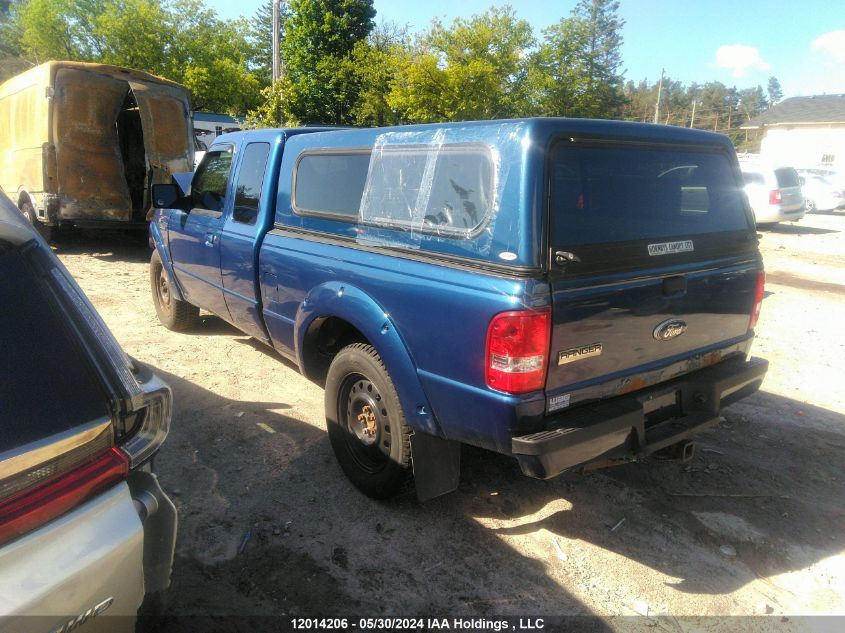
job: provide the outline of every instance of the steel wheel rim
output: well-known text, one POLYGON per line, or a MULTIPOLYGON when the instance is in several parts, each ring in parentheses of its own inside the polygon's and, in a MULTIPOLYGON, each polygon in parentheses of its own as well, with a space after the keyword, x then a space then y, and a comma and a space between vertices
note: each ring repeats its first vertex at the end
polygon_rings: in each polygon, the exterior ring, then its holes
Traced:
POLYGON ((390 422, 385 401, 375 384, 363 375, 351 374, 344 379, 339 395, 338 404, 338 417, 341 427, 345 430, 346 442, 349 453, 357 465, 363 470, 369 473, 380 472, 390 461, 390 452, 392 443, 390 422))
POLYGON ((162 267, 159 276, 157 290, 160 304, 166 311, 170 311, 171 297, 168 281, 165 273, 162 267))

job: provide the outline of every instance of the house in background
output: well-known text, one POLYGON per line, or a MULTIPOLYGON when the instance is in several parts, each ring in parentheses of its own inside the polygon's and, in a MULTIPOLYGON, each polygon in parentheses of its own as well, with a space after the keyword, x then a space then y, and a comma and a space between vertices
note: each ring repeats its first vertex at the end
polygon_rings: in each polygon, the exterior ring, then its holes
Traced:
POLYGON ((224 133, 240 130, 243 124, 243 118, 235 118, 225 114, 196 111, 192 113, 194 133, 195 137, 198 142, 196 149, 199 151, 205 151, 209 145, 213 142, 216 137, 224 133))
POLYGON ((760 148, 760 157, 768 162, 786 164, 803 168, 826 166, 845 172, 845 95, 819 95, 815 96, 788 98, 743 125, 741 129, 762 131, 763 135, 760 148))

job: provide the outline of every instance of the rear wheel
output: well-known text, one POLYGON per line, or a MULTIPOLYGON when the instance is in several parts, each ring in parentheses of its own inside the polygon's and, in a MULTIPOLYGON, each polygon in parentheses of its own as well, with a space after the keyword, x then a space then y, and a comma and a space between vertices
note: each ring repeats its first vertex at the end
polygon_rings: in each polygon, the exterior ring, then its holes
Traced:
POLYGON ((175 331, 182 331, 190 328, 196 323, 199 313, 199 308, 185 301, 180 300, 173 294, 168 275, 164 268, 159 254, 154 249, 150 263, 150 280, 154 306, 160 322, 169 329, 175 331))
POLYGON ((805 209, 806 213, 811 213, 815 212, 817 208, 816 204, 813 200, 809 199, 805 199, 805 209))
POLYGON ((327 374, 325 390, 325 406, 329 436, 334 453, 343 471, 356 487, 372 498, 383 499, 397 495, 406 489, 411 479, 410 429, 407 424, 393 383, 376 350, 368 344, 356 343, 343 348, 334 358, 327 374))

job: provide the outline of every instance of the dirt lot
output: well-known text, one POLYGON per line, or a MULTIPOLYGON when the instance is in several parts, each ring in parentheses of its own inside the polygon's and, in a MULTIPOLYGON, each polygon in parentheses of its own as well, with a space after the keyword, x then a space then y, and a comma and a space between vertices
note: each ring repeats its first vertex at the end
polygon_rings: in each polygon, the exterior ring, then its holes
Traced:
MULTIPOLYGON (((845 214, 809 216, 799 223, 764 232, 762 240, 769 280, 754 353, 770 359, 771 368, 761 393, 726 410, 723 423, 701 436, 695 460, 687 465, 651 460, 585 475, 570 474, 545 483, 525 478, 511 459, 465 448, 460 490, 422 506, 411 500, 380 504, 361 495, 344 478, 334 460, 324 428, 322 391, 265 347, 209 315, 192 334, 175 334, 158 325, 149 294, 146 243, 124 239, 65 239, 56 249, 128 352, 156 369, 174 389, 175 413, 171 434, 156 462, 162 482, 180 509, 176 566, 167 606, 168 614, 433 615, 504 615, 561 614, 709 616, 772 614, 780 624, 784 615, 845 614, 845 333, 845 214)), ((164 630, 186 630, 188 618, 173 618, 164 630)), ((756 619, 743 626, 763 630, 769 626, 756 619)))

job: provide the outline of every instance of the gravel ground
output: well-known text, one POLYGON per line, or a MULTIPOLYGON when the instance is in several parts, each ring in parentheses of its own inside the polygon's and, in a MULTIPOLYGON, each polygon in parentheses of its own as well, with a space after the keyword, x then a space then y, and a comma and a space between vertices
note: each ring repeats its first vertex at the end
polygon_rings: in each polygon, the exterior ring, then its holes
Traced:
MULTIPOLYGON (((381 504, 364 497, 346 481, 335 462, 325 432, 322 391, 272 351, 210 315, 190 334, 174 334, 158 324, 149 295, 147 244, 121 236, 64 238, 55 248, 129 354, 153 366, 174 388, 175 410, 172 431, 157 460, 160 479, 180 510, 177 558, 165 613, 172 615, 450 615, 476 616, 550 614, 681 616, 775 615, 771 620, 742 621, 745 629, 767 630, 769 622, 789 627, 794 615, 845 614, 845 472, 842 468, 845 434, 845 214, 816 215, 764 232, 761 242, 769 278, 754 354, 770 359, 769 376, 758 394, 725 410, 724 422, 701 435, 695 459, 687 466, 653 459, 584 475, 568 474, 547 482, 524 478, 513 460, 475 449, 464 449, 460 490, 421 506, 411 499, 381 504)), ((159 630, 193 630, 190 618, 172 617, 159 630)), ((704 629, 736 630, 736 620, 709 620, 704 629)), ((629 620, 607 620, 618 630, 629 620)))

